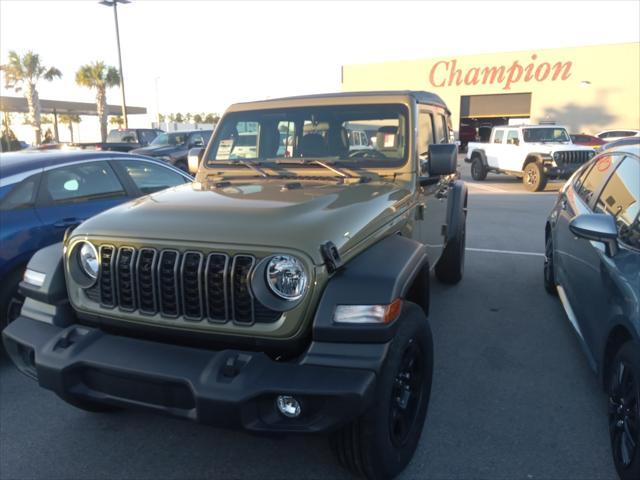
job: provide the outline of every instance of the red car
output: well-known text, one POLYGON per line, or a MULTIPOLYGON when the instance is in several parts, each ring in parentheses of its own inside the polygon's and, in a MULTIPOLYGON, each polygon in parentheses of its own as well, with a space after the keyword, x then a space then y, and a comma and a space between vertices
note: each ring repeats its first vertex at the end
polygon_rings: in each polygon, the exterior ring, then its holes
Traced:
POLYGON ((591 147, 595 149, 598 149, 607 142, 595 136, 584 134, 571 134, 570 137, 574 144, 582 145, 591 147))

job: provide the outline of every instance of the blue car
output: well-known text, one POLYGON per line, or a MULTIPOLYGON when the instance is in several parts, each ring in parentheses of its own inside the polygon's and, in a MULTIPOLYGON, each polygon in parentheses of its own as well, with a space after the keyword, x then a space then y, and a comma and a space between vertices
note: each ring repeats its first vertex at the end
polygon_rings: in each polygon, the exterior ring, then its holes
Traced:
POLYGON ((139 196, 191 181, 193 177, 163 161, 124 153, 88 151, 58 151, 35 151, 1 154, 0 159, 0 280, 0 330, 18 315, 23 300, 17 288, 27 262, 37 250, 62 240, 65 231, 92 216, 109 208, 139 196))
POLYGON ((547 221, 545 232, 546 243, 544 282, 547 292, 558 295, 585 351, 588 361, 600 378, 609 398, 608 415, 613 460, 619 476, 622 480, 640 479, 640 139, 632 144, 627 144, 604 151, 578 170, 562 189, 547 221))

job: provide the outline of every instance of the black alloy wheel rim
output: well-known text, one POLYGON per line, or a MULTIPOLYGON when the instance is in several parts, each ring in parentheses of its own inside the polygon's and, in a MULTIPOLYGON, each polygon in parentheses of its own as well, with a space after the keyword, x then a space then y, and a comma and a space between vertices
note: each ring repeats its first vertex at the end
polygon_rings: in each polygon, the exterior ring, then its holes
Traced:
POLYGON ((637 453, 640 423, 640 397, 639 386, 629 365, 624 362, 619 362, 615 367, 611 380, 609 402, 609 424, 613 455, 617 463, 625 467, 629 466, 637 453))
POLYGON ((415 339, 411 338, 405 348, 400 365, 393 384, 389 416, 391 440, 394 446, 399 448, 405 445, 414 427, 417 415, 424 400, 424 356, 422 351, 415 339))

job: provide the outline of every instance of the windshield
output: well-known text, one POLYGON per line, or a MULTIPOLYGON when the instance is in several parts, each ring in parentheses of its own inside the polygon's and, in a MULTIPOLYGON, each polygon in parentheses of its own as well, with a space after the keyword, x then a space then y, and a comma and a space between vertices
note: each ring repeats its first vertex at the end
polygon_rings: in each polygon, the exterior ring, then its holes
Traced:
POLYGON ((569 142, 570 140, 569 136, 564 128, 527 128, 523 129, 523 136, 524 142, 530 143, 539 142, 569 142))
POLYGON ((352 106, 308 107, 253 111, 231 113, 224 117, 207 158, 207 166, 213 166, 218 162, 253 161, 271 161, 299 163, 317 160, 338 162, 343 165, 362 166, 391 167, 403 164, 407 158, 407 108, 401 105, 356 105, 352 106))
POLYGON ((177 133, 163 133, 157 136, 150 144, 153 145, 180 145, 186 143, 188 137, 188 133, 175 132, 177 133))
POLYGON ((108 143, 138 143, 137 135, 135 130, 113 130, 109 132, 106 141, 108 143))

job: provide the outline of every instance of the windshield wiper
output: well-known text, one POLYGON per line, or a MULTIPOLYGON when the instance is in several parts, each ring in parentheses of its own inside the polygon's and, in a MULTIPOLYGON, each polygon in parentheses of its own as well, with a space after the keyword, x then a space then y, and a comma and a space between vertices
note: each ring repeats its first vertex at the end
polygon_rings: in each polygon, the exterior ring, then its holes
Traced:
POLYGON ((251 162, 245 160, 239 159, 235 159, 230 161, 232 162, 230 163, 241 164, 252 170, 256 172, 260 175, 265 178, 268 178, 272 176, 270 175, 259 168, 251 162))

